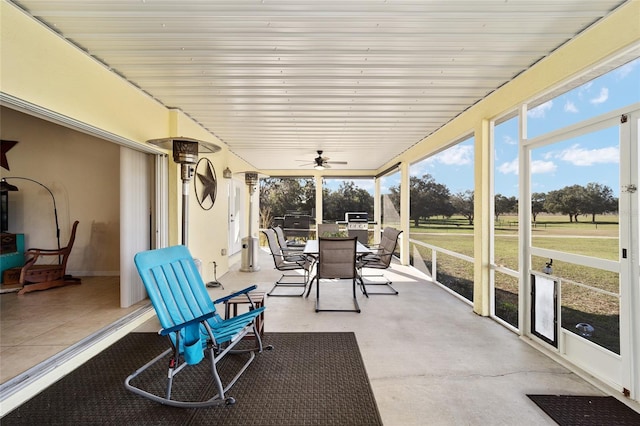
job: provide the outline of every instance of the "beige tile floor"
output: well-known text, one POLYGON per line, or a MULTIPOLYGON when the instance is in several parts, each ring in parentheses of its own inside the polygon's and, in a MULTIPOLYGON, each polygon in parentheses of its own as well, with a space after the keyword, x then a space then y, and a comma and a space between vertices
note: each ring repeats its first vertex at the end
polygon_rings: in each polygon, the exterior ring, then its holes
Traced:
POLYGON ((13 293, 0 294, 0 382, 3 383, 30 368, 56 354, 129 313, 139 309, 142 304, 147 305, 147 301, 125 309, 119 308, 119 279, 115 277, 83 277, 81 285, 73 285, 20 295, 13 293))
MULTIPOLYGON (((351 331, 355 333, 384 425, 549 425, 556 424, 526 397, 526 393, 548 393, 601 395, 602 391, 550 357, 537 350, 513 333, 490 319, 475 315, 470 306, 449 294, 414 269, 394 264, 386 273, 400 292, 399 296, 357 296, 363 313, 331 312, 315 313, 315 288, 310 297, 268 297, 266 301, 265 332, 351 331)), ((1 318, 0 331, 3 377, 9 377, 54 353, 66 344, 128 312, 118 309, 117 283, 112 279, 87 279, 80 285, 20 296, 0 295, 1 318)), ((257 284, 260 290, 268 290, 279 276, 268 254, 260 251, 260 272, 239 272, 237 263, 227 274, 219 278, 225 288, 208 289, 214 299, 251 284, 257 284)), ((321 298, 325 306, 350 306, 349 286, 341 283, 326 283, 321 298)), ((138 327, 138 331, 158 331, 158 319, 152 318, 138 327)))

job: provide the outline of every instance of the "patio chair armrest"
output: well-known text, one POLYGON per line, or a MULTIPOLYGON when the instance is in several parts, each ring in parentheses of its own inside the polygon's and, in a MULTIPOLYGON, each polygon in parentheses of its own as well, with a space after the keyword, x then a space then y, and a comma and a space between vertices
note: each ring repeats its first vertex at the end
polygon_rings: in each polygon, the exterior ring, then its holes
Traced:
POLYGON ((304 246, 298 246, 300 247, 295 247, 293 248, 289 247, 285 248, 281 248, 282 251, 285 256, 290 255, 299 255, 299 254, 304 248, 304 246))
POLYGON ((159 333, 160 335, 164 336, 182 329, 192 324, 200 323, 216 315, 216 311, 213 311, 191 320, 181 324, 176 325, 172 327, 160 330, 159 333))
POLYGON ((380 246, 369 246, 371 252, 370 254, 378 255, 386 253, 384 247, 380 246))
POLYGON ((231 299, 240 295, 246 294, 253 290, 257 289, 257 285, 252 285, 242 290, 235 292, 224 297, 217 299, 212 303, 217 304, 225 302, 231 299))
POLYGON ((361 264, 365 266, 369 263, 381 262, 385 257, 391 256, 391 253, 389 253, 383 250, 379 250, 379 251, 367 254, 360 259, 361 260, 361 264))

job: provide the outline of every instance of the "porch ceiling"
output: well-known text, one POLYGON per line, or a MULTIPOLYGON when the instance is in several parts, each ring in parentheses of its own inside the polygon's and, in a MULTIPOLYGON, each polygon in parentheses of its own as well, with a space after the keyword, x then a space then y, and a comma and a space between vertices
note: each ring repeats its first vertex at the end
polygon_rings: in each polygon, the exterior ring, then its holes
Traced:
POLYGON ((375 170, 421 140, 622 4, 622 0, 449 0, 399 1, 337 0, 309 1, 285 0, 183 1, 155 0, 22 0, 13 2, 168 107, 179 108, 228 145, 229 149, 258 169, 291 169, 303 172, 312 169, 317 149, 332 160, 348 164, 332 164, 333 169, 375 170))

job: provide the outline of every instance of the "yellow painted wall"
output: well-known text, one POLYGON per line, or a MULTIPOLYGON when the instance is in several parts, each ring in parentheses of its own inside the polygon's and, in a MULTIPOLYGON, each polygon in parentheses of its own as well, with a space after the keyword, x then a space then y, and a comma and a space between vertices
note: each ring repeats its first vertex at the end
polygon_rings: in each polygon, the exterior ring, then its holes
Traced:
MULTIPOLYGON (((194 256, 201 259, 205 265, 214 260, 219 264, 218 274, 223 274, 228 268, 228 258, 221 255, 221 249, 227 246, 227 219, 228 213, 226 187, 222 178, 222 170, 228 166, 234 171, 252 169, 247 163, 230 153, 225 145, 179 110, 168 109, 70 44, 8 3, 0 1, 0 90, 11 96, 141 144, 146 144, 146 140, 175 136, 180 136, 204 140, 218 144, 223 148, 221 152, 208 156, 213 163, 219 178, 218 195, 216 203, 210 211, 203 211, 198 205, 191 185, 189 220, 193 229, 190 233, 189 245, 194 256)), ((181 186, 179 166, 173 163, 170 154, 169 169, 169 209, 170 245, 181 242, 181 186)))
POLYGON ((3 1, 0 5, 0 59, 0 86, 3 92, 21 99, 132 140, 142 142, 168 133, 168 110, 124 80, 48 29, 27 16, 18 9, 3 1))

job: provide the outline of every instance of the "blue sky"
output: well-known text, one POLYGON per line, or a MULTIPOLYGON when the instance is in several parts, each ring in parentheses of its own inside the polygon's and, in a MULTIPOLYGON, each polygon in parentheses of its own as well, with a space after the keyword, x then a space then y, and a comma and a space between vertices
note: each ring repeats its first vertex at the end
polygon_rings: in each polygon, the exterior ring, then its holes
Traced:
MULTIPOLYGON (((578 138, 532 150, 532 192, 547 192, 574 184, 585 185, 590 182, 597 182, 611 187, 615 195, 619 195, 619 153, 618 130, 617 126, 578 138)), ((592 118, 628 105, 640 102, 640 58, 555 98, 530 111, 528 115, 528 134, 530 138, 592 118)), ((517 117, 497 126, 495 132, 495 192, 508 196, 517 195, 518 188, 517 184, 518 172, 517 117)))
MULTIPOLYGON (((617 197, 619 192, 619 157, 618 128, 614 127, 576 139, 565 141, 532 151, 532 192, 546 192, 575 184, 585 185, 590 182, 596 182, 610 186, 617 197)), ((528 134, 530 138, 586 120, 625 106, 640 102, 640 58, 542 104, 528 113, 528 134)), ((410 172, 412 176, 432 175, 438 183, 445 184, 453 195, 474 187, 473 179, 474 141, 472 137, 413 165, 410 172)), ((508 196, 518 196, 518 122, 517 117, 495 126, 495 192, 508 196)), ((382 193, 388 192, 388 187, 397 185, 399 181, 399 172, 382 180, 382 193)), ((369 180, 355 183, 373 193, 373 182, 369 180)))

